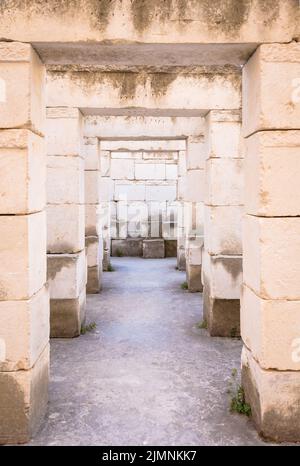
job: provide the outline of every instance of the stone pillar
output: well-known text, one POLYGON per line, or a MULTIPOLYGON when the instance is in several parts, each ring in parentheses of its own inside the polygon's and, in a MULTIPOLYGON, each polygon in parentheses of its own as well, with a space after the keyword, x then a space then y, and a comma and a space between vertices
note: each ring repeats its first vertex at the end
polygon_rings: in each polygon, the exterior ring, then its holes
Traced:
POLYGON ((184 204, 185 194, 185 179, 187 171, 186 151, 184 150, 179 151, 178 166, 177 196, 178 208, 178 215, 177 238, 177 266, 178 270, 182 271, 186 271, 186 265, 185 242, 186 236, 185 227, 185 208, 184 204))
POLYGON ((243 242, 244 252, 243 261, 244 277, 241 313, 241 329, 244 345, 242 357, 242 383, 247 401, 251 404, 253 418, 259 432, 265 437, 279 441, 300 441, 300 208, 300 158, 300 43, 264 45, 260 46, 244 67, 243 76, 243 133, 246 139, 246 156, 245 171, 246 175, 245 202, 246 213, 243 231, 243 242))
POLYGON ((47 108, 47 227, 48 277, 50 292, 50 317, 51 337, 72 337, 79 336, 85 313, 86 283, 86 260, 84 226, 85 217, 84 200, 84 160, 82 154, 82 117, 80 111, 76 108, 47 108))
MULTIPOLYGON (((99 190, 99 199, 100 203, 97 208, 95 205, 90 205, 91 212, 93 212, 97 209, 97 213, 99 233, 102 237, 103 245, 103 257, 102 262, 103 270, 107 271, 110 265, 111 245, 111 212, 114 187, 114 183, 110 176, 111 174, 111 155, 110 151, 101 149, 101 140, 100 143, 100 174, 101 174, 99 190)), ((90 222, 88 227, 85 228, 90 228, 90 222)))
MULTIPOLYGON (((98 293, 102 287, 102 279, 103 243, 102 233, 99 228, 98 221, 98 217, 97 214, 94 218, 97 224, 86 226, 86 234, 85 241, 87 252, 87 293, 98 293)), ((99 193, 101 177, 100 166, 99 141, 98 138, 84 138, 85 174, 85 201, 88 206, 93 206, 96 211, 99 209, 99 193)))
POLYGON ((238 336, 240 332, 240 289, 242 277, 242 244, 241 225, 243 210, 243 156, 240 141, 240 111, 211 111, 207 117, 207 130, 206 141, 207 147, 204 225, 203 278, 204 290, 203 302, 204 310, 204 319, 207 323, 209 331, 212 336, 238 336))
POLYGON ((45 111, 44 93, 45 69, 39 58, 29 44, 0 42, 0 80, 1 84, 0 107, 0 256, 0 444, 27 442, 38 428, 46 411, 48 398, 49 334, 49 298, 46 284, 46 226, 45 203, 45 145, 44 141, 45 111))

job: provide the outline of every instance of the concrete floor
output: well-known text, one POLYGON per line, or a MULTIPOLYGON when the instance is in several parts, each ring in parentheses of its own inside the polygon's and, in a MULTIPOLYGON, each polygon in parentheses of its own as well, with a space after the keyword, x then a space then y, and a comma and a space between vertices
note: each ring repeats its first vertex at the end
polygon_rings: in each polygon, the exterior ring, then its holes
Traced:
POLYGON ((163 445, 177 446, 186 445, 255 445, 264 444, 258 437, 250 420, 244 416, 229 413, 229 396, 227 392, 233 368, 239 368, 240 363, 241 341, 209 337, 206 331, 196 327, 201 320, 201 294, 184 291, 180 286, 185 279, 185 274, 175 270, 175 259, 166 259, 114 258, 112 262, 116 270, 112 273, 105 273, 102 294, 88 296, 87 322, 97 322, 97 328, 76 339, 68 340, 52 340, 50 400, 48 417, 38 434, 29 445, 163 445))

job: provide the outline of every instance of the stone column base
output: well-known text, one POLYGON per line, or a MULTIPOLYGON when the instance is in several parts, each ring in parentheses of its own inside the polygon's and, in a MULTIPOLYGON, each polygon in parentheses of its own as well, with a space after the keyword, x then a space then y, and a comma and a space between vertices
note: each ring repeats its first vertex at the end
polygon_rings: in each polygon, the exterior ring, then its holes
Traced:
POLYGON ((110 250, 108 249, 104 249, 103 253, 103 257, 102 262, 103 271, 108 271, 108 270, 110 263, 110 250))
POLYGON ((185 249, 181 247, 180 246, 177 250, 177 266, 178 270, 182 271, 186 271, 186 258, 185 249))
POLYGON ((84 289, 78 298, 70 299, 50 299, 50 338, 72 338, 80 335, 81 331, 81 327, 84 322, 85 318, 86 292, 84 289))
POLYGON ((165 250, 164 239, 148 239, 143 241, 143 258, 164 258, 165 256, 165 250))
POLYGON ((300 372, 296 371, 289 371, 267 370, 261 368, 248 349, 244 347, 242 353, 242 385, 244 389, 246 401, 251 405, 252 417, 258 431, 261 435, 267 439, 279 442, 299 442, 300 438, 300 372))
POLYGON ((202 266, 200 265, 192 265, 187 263, 186 266, 186 273, 187 277, 188 289, 191 292, 201 292, 203 291, 203 287, 201 277, 202 266))
POLYGON ((203 301, 203 308, 204 320, 206 321, 209 332, 211 336, 230 337, 232 338, 240 336, 240 300, 234 299, 222 299, 210 297, 205 287, 204 286, 203 301))
POLYGON ((87 272, 87 285, 86 290, 88 294, 95 294, 100 292, 102 288, 102 270, 100 270, 98 266, 94 266, 92 267, 88 267, 87 272))
POLYGON ((0 440, 0 444, 10 444, 27 443, 30 439, 38 430, 47 410, 48 396, 49 370, 49 346, 48 344, 32 368, 28 370, 23 370, 11 372, 0 372, 0 440))

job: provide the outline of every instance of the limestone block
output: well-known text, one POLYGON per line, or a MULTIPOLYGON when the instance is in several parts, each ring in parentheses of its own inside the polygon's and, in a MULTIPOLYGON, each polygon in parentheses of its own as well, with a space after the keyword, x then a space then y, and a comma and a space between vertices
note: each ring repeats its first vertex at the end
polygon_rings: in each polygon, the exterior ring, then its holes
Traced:
POLYGON ((117 256, 141 257, 143 252, 143 239, 141 238, 127 238, 125 239, 118 239, 112 240, 112 256, 117 256))
POLYGON ((84 174, 85 186, 85 202, 88 204, 98 204, 102 200, 107 200, 103 199, 106 182, 106 179, 101 178, 100 171, 94 170, 85 170, 84 174))
POLYGON ((189 202, 199 202, 204 201, 205 179, 205 174, 204 170, 188 170, 184 179, 185 181, 185 195, 184 199, 189 202))
POLYGON ((85 167, 86 170, 100 170, 100 158, 99 147, 98 138, 84 138, 84 146, 83 148, 85 167))
POLYGON ((49 367, 49 346, 48 344, 31 370, 20 370, 12 372, 0 372, 0 417, 1 421, 0 426, 0 444, 5 444, 9 443, 14 444, 28 442, 32 436, 37 432, 46 413, 48 401, 49 367))
POLYGON ((107 271, 110 264, 110 249, 106 248, 104 248, 103 255, 103 259, 102 263, 103 267, 103 271, 107 271))
POLYGON ((1 129, 26 127, 36 132, 45 133, 45 67, 32 47, 28 44, 13 42, 2 42, 0 45, 0 79, 4 81, 5 85, 5 98, 0 107, 0 113, 1 129))
POLYGON ((178 151, 153 151, 155 152, 149 151, 143 151, 143 159, 146 160, 159 162, 160 161, 165 161, 166 163, 173 162, 177 162, 178 160, 178 151))
POLYGON ((242 254, 242 226, 243 206, 205 206, 204 211, 205 249, 211 254, 216 254, 231 255, 242 254))
POLYGON ((116 181, 115 184, 114 199, 116 200, 139 201, 144 201, 145 199, 146 192, 146 188, 145 184, 123 182, 119 181, 116 181))
POLYGON ((300 365, 299 348, 300 348, 299 325, 299 311, 300 301, 276 300, 265 300, 256 295, 251 289, 244 284, 242 294, 242 299, 241 303, 243 311, 241 314, 241 327, 242 337, 245 344, 251 351, 253 356, 259 363, 261 367, 265 369, 288 370, 300 370, 300 365))
POLYGON ((244 281, 256 294, 265 299, 277 299, 300 300, 300 295, 299 277, 300 273, 300 217, 273 218, 257 217, 246 215, 244 221, 243 236, 244 258, 244 281))
POLYGON ((166 164, 165 168, 166 170, 166 179, 169 180, 177 180, 178 176, 178 169, 177 164, 166 164))
POLYGON ((175 201, 177 197, 177 192, 176 183, 171 183, 163 185, 156 184, 146 186, 146 200, 149 201, 175 201))
POLYGON ((206 156, 205 151, 205 146, 203 141, 202 138, 198 138, 201 140, 196 141, 192 141, 190 137, 188 141, 188 146, 186 155, 187 161, 187 169, 204 169, 204 165, 206 156))
POLYGON ((101 175, 102 177, 106 177, 110 176, 110 163, 111 161, 110 156, 110 152, 101 150, 100 153, 100 167, 101 175))
MULTIPOLYGON (((143 157, 143 152, 141 151, 133 151, 122 150, 115 152, 116 151, 109 152, 111 156, 111 159, 127 159, 125 160, 132 159, 142 159, 143 157)), ((125 145, 130 144, 130 141, 127 141, 125 145)), ((112 142, 114 141, 109 141, 112 142)))
POLYGON ((193 265, 190 263, 186 262, 186 274, 187 278, 188 290, 191 292, 201 292, 203 291, 203 287, 201 278, 201 274, 202 266, 200 265, 193 265))
POLYGON ((48 108, 47 111, 46 131, 47 149, 47 155, 57 155, 61 156, 65 155, 76 156, 83 156, 82 116, 81 112, 76 108, 48 108))
POLYGON ((103 203, 104 202, 108 202, 112 200, 113 199, 114 189, 114 181, 107 177, 101 177, 100 179, 99 192, 99 201, 103 203))
POLYGON ((299 95, 300 57, 300 44, 295 42, 288 44, 261 44, 243 68, 243 131, 245 137, 257 131, 275 129, 299 129, 300 114, 299 95))
POLYGON ((0 360, 0 371, 5 371, 28 370, 33 366, 47 345, 49 340, 49 294, 47 289, 44 287, 27 300, 5 301, 0 301, 0 340, 5 346, 4 359, 0 360))
POLYGON ((210 158, 241 158, 243 154, 241 150, 241 130, 240 115, 238 111, 216 111, 212 111, 208 117, 209 125, 207 137, 207 152, 210 158))
POLYGON ((90 267, 98 266, 103 257, 103 240, 97 236, 86 236, 85 240, 85 244, 87 253, 87 266, 90 267))
POLYGON ((186 252, 186 256, 187 262, 191 265, 201 265, 202 263, 202 255, 203 243, 203 239, 197 239, 193 240, 189 240, 186 242, 186 246, 185 248, 186 252))
POLYGON ((40 212, 30 215, 4 216, 0 216, 0 300, 22 300, 30 298, 32 295, 42 288, 46 280, 46 223, 45 212, 40 212))
POLYGON ((171 151, 186 150, 186 141, 183 139, 180 140, 176 139, 171 140, 169 139, 152 139, 154 140, 146 139, 134 139, 129 140, 128 139, 122 140, 105 140, 101 141, 101 149, 106 150, 112 151, 112 154, 115 154, 115 151, 139 151, 137 152, 146 151, 150 152, 163 151, 171 151))
POLYGON ((85 206, 77 204, 63 204, 61 205, 48 205, 47 210, 47 252, 52 253, 71 253, 80 251, 84 248, 85 212, 85 206))
POLYGON ((127 179, 129 180, 134 179, 134 161, 129 159, 113 159, 111 160, 110 171, 110 175, 112 179, 127 179))
POLYGON ((100 292, 102 288, 102 258, 101 260, 101 267, 98 266, 88 267, 87 272, 87 283, 86 290, 87 294, 96 294, 100 292))
POLYGON ((184 201, 186 196, 186 175, 182 176, 180 176, 178 177, 177 188, 177 199, 180 201, 184 201))
POLYGON ((164 240, 162 239, 147 239, 143 241, 143 258, 164 258, 165 256, 165 251, 164 240))
POLYGON ((187 270, 186 269, 186 256, 185 249, 183 245, 179 245, 179 247, 177 243, 177 266, 178 270, 183 271, 187 270))
POLYGON ((71 299, 78 298, 86 284, 86 268, 87 266, 85 249, 79 253, 71 254, 47 254, 47 264, 48 266, 47 271, 50 295, 50 299, 71 299))
POLYGON ((136 163, 135 166, 135 179, 140 180, 164 180, 166 177, 166 165, 163 163, 136 163))
POLYGON ((300 392, 300 371, 289 371, 267 370, 261 368, 250 352, 244 347, 242 353, 242 384, 245 392, 246 400, 251 406, 252 418, 260 434, 268 439, 281 442, 285 441, 292 442, 299 440, 300 422, 299 391, 300 392))
POLYGON ((295 216, 300 214, 300 192, 299 188, 300 170, 299 156, 300 140, 300 130, 296 131, 269 131, 259 132, 247 138, 246 143, 247 150, 245 170, 246 179, 245 202, 246 212, 250 214, 262 216, 295 216))
POLYGON ((177 257, 177 240, 175 239, 165 239, 165 257, 177 257))
POLYGON ((179 151, 178 164, 178 174, 179 176, 183 176, 186 174, 187 168, 187 154, 185 150, 181 150, 183 151, 179 151))
POLYGON ((205 204, 213 206, 244 205, 244 159, 217 158, 213 158, 206 161, 205 190, 205 204))
POLYGON ((82 204, 85 202, 84 191, 84 160, 78 157, 66 156, 47 156, 47 200, 48 204, 82 204))
POLYGON ((32 132, 27 130, 12 130, 0 130, 0 214, 25 214, 42 210, 45 206, 45 192, 46 174, 45 163, 46 163, 44 138, 38 136, 32 132))
POLYGON ((71 299, 50 299, 50 334, 51 338, 71 338, 79 336, 81 333, 81 328, 84 323, 85 319, 86 292, 85 287, 80 293, 79 297, 71 299))
POLYGON ((202 257, 203 274, 209 285, 209 296, 218 299, 230 300, 235 299, 240 300, 240 290, 242 282, 242 256, 226 256, 222 255, 214 256, 209 255, 207 251, 203 250, 202 257))
POLYGON ((105 207, 102 203, 101 205, 95 204, 86 204, 85 207, 85 232, 86 236, 95 236, 100 235, 100 221, 101 211, 104 215, 106 211, 109 212, 108 205, 106 210, 105 207))

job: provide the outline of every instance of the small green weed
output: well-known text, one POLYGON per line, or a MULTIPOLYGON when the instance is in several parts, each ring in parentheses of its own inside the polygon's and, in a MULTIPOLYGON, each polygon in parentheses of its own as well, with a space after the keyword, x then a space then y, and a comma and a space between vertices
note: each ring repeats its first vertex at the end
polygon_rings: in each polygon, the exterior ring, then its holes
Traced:
POLYGON ((86 325, 83 325, 81 328, 81 334, 84 335, 84 334, 93 330, 96 329, 97 325, 96 322, 92 322, 86 325))
POLYGON ((188 284, 186 281, 181 284, 181 289, 184 290, 188 290, 188 284))
POLYGON ((229 386, 228 392, 230 395, 230 412, 242 414, 247 416, 251 416, 251 406, 247 403, 245 399, 245 395, 243 387, 238 383, 237 378, 238 373, 236 368, 233 368, 231 375, 232 377, 229 386))

